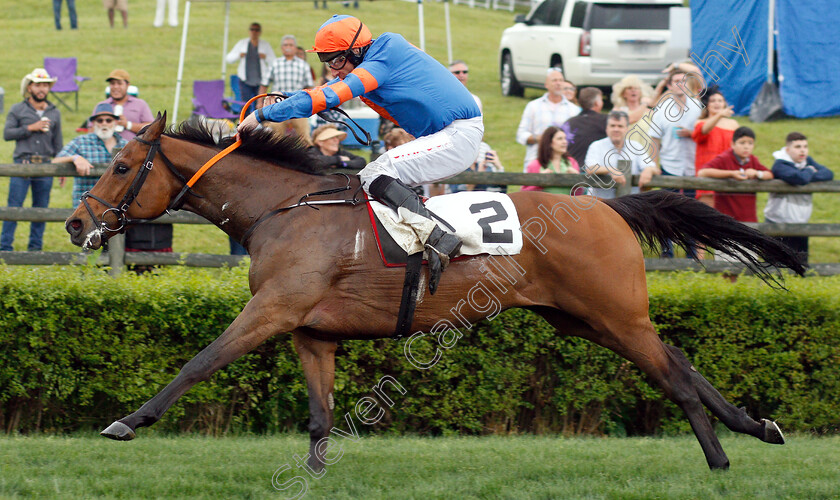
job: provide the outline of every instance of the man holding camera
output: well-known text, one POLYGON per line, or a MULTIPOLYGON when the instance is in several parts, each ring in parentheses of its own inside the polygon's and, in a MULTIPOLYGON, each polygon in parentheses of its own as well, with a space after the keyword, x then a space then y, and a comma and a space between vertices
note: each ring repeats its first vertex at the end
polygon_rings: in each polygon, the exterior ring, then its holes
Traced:
MULTIPOLYGON (((56 79, 50 77, 46 70, 39 68, 22 78, 21 91, 24 100, 12 106, 7 116, 4 131, 4 139, 8 141, 15 140, 16 144, 13 155, 13 161, 18 164, 49 163, 54 155, 60 151, 63 146, 60 111, 46 99, 56 79)), ((8 207, 21 207, 31 184, 33 207, 45 207, 49 205, 52 177, 11 177, 9 182, 8 207)), ((0 238, 0 251, 12 251, 17 221, 4 221, 0 238)), ((28 251, 41 251, 43 242, 44 222, 31 222, 28 251)))
POLYGON ((107 103, 113 107, 114 112, 119 118, 117 122, 117 130, 124 139, 131 140, 145 126, 153 121, 153 116, 149 106, 143 99, 129 95, 128 91, 130 79, 129 73, 121 69, 114 69, 106 79, 109 85, 110 97, 96 105, 107 103))

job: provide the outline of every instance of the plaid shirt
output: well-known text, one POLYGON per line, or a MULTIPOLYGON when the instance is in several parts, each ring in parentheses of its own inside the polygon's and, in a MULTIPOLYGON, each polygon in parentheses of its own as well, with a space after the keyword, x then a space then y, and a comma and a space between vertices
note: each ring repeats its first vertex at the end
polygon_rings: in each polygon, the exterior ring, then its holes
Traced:
POLYGON ((302 59, 295 57, 288 61, 285 57, 281 57, 274 60, 271 64, 268 72, 263 78, 261 84, 267 87, 271 81, 271 92, 292 92, 301 90, 304 88, 314 86, 310 66, 302 59))
MULTIPOLYGON (((72 139, 59 153, 56 157, 64 157, 73 156, 78 154, 92 164, 101 163, 110 163, 112 155, 107 149, 104 142, 92 132, 72 139)), ((79 205, 81 194, 91 189, 99 179, 99 177, 74 177, 73 193, 72 196, 74 209, 79 205)), ((123 148, 128 142, 118 134, 115 134, 116 143, 114 148, 123 148)))

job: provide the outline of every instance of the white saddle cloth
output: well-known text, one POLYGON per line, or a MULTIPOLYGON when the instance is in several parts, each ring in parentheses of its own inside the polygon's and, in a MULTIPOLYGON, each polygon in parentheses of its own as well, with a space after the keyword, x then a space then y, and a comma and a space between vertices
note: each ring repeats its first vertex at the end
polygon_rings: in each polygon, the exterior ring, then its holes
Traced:
MULTIPOLYGON (((523 242, 518 214, 512 200, 505 194, 480 191, 467 191, 454 194, 432 197, 425 204, 427 208, 455 228, 455 234, 464 242, 458 255, 477 255, 481 254, 500 255, 515 255, 520 253, 523 242)), ((423 244, 412 229, 405 223, 400 215, 381 203, 372 200, 371 206, 378 219, 398 245, 410 255, 424 250, 423 244)), ((445 225, 436 220, 443 231, 451 232, 445 225)))

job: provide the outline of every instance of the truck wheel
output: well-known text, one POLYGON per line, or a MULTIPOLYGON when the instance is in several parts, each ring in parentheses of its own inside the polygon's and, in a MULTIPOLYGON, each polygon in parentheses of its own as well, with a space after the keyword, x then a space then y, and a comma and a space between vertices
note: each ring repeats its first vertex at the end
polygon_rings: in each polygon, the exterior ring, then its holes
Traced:
POLYGON ((524 95, 524 90, 517 80, 514 73, 512 62, 512 58, 510 53, 504 53, 500 74, 501 88, 503 96, 518 96, 520 97, 524 95))

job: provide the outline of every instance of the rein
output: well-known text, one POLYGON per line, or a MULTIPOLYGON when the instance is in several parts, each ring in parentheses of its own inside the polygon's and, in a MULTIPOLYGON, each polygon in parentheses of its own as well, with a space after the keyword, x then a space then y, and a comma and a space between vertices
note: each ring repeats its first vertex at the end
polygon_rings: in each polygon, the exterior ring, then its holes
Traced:
MULTIPOLYGON (((100 231, 111 232, 123 232, 128 225, 153 221, 170 210, 179 211, 184 203, 186 194, 202 197, 191 190, 194 184, 217 162, 242 145, 242 142, 237 132, 235 142, 212 157, 188 180, 177 170, 175 166, 162 151, 159 138, 153 141, 147 141, 136 136, 133 139, 150 147, 142 165, 121 201, 115 206, 103 199, 87 191, 81 195, 80 199, 95 225, 100 231), (161 214, 153 218, 133 219, 127 217, 127 212, 131 204, 135 202, 140 191, 153 167, 153 160, 158 153, 173 175, 183 183, 184 187, 161 214), (102 213, 101 218, 97 218, 87 199, 92 198, 108 208, 102 213), (117 227, 110 227, 105 219, 108 213, 113 213, 117 220, 117 227)), ((294 208, 305 206, 318 210, 317 205, 356 205, 369 200, 365 197, 359 199, 358 195, 361 190, 361 185, 349 200, 307 200, 311 197, 327 195, 351 190, 351 183, 349 175, 341 173, 346 179, 346 186, 339 188, 329 189, 303 195, 296 204, 275 209, 259 218, 243 235, 241 242, 244 246, 257 227, 270 217, 294 208)), ((240 116, 240 123, 245 117, 249 106, 256 100, 263 97, 272 96, 287 98, 285 94, 262 94, 252 98, 243 106, 240 116)), ((370 145, 370 135, 342 110, 334 108, 345 116, 366 135, 367 140, 365 144, 370 145)), ((337 123, 345 123, 326 116, 322 116, 325 120, 337 123)), ((364 143, 356 134, 351 128, 354 136, 360 143, 364 143)))

